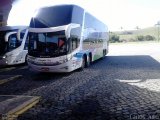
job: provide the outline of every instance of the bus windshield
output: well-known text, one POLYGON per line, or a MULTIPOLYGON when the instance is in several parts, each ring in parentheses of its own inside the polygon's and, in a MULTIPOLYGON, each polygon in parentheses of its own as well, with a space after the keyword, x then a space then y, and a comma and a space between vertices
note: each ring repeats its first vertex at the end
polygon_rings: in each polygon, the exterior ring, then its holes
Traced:
POLYGON ((20 46, 22 41, 18 40, 17 35, 15 34, 10 35, 7 43, 5 40, 5 38, 6 32, 3 32, 3 35, 1 32, 0 37, 0 55, 4 55, 4 54, 13 50, 19 47, 20 46))
POLYGON ((1 30, 0 35, 0 55, 3 55, 5 52, 6 45, 7 45, 5 41, 5 36, 6 32, 2 32, 1 30))
POLYGON ((7 52, 11 51, 17 48, 21 45, 22 41, 22 40, 23 39, 19 40, 18 41, 17 34, 13 34, 9 36, 9 38, 7 46, 7 52))
POLYGON ((67 44, 65 35, 65 31, 60 31, 56 32, 52 32, 40 33, 36 33, 30 32, 29 35, 29 55, 31 55, 37 57, 56 57, 64 55, 68 54, 67 53, 67 44))

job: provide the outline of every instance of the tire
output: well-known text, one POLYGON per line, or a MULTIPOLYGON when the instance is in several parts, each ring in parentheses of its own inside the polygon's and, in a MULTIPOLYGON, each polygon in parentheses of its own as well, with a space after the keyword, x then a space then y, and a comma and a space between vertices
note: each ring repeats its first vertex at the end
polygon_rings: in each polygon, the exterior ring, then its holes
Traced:
POLYGON ((90 53, 88 59, 87 63, 87 67, 89 67, 91 65, 92 61, 92 55, 90 53))
POLYGON ((103 59, 106 55, 106 50, 103 50, 103 59))
POLYGON ((83 58, 82 63, 82 64, 80 68, 82 71, 83 69, 88 67, 87 56, 85 55, 84 54, 82 60, 83 58))
POLYGON ((86 61, 84 55, 83 57, 82 64, 80 69, 83 70, 86 66, 86 61))
POLYGON ((26 54, 25 60, 25 64, 28 65, 27 58, 28 54, 26 54))

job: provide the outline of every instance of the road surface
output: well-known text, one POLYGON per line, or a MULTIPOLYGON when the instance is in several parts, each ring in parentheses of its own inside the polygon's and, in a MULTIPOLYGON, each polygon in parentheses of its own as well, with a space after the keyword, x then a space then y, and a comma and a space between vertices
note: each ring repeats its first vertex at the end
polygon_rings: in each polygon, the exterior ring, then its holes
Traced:
POLYGON ((103 59, 97 61, 93 63, 90 67, 85 69, 82 71, 78 70, 70 73, 62 74, 52 73, 48 74, 36 73, 29 71, 27 66, 15 66, 8 68, 0 69, 0 78, 4 80, 5 78, 9 78, 15 76, 21 76, 20 78, 14 79, 0 84, 0 95, 18 95, 37 96, 41 96, 40 102, 35 106, 20 116, 19 115, 18 120, 30 120, 28 119, 43 120, 51 119, 58 120, 98 120, 109 119, 113 120, 144 119, 160 119, 160 50, 160 43, 154 42, 150 43, 146 42, 147 43, 142 43, 134 44, 136 43, 110 44, 109 54, 103 59))

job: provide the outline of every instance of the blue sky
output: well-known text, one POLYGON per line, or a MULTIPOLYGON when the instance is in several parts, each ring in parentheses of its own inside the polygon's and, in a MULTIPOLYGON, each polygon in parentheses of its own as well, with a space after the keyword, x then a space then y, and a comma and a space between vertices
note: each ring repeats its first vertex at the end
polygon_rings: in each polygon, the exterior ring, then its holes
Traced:
POLYGON ((99 19, 108 25, 110 31, 121 30, 120 28, 123 27, 123 30, 135 29, 137 25, 140 28, 150 27, 155 25, 160 19, 160 0, 82 0, 33 0, 21 0, 15 4, 14 5, 9 16, 8 25, 28 25, 31 17, 32 15, 33 17, 35 9, 40 8, 38 7, 44 6, 60 4, 76 4, 82 7, 99 19))

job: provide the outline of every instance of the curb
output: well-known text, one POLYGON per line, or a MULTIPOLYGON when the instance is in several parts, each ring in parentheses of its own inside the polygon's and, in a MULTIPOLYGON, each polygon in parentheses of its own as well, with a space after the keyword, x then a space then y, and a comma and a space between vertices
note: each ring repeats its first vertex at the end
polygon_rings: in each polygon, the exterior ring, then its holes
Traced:
POLYGON ((0 99, 5 97, 8 98, 4 101, 0 102, 0 104, 3 104, 2 108, 0 108, 0 119, 3 120, 13 120, 17 119, 18 116, 22 114, 26 111, 33 107, 35 105, 40 101, 40 97, 36 96, 25 96, 17 95, 19 96, 13 95, 0 95, 0 99), (17 105, 18 104, 20 105, 17 105))
POLYGON ((19 79, 23 77, 22 75, 17 75, 9 78, 3 79, 0 80, 0 85, 13 80, 19 79))

